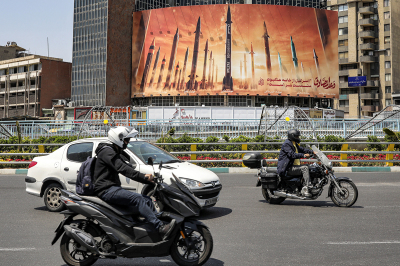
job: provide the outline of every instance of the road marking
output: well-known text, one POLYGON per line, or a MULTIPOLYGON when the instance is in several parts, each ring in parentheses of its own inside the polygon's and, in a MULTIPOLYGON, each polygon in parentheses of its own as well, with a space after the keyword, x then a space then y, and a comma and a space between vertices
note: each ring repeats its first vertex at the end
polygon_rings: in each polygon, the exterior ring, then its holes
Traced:
POLYGON ((171 261, 167 259, 160 259, 160 262, 166 263, 170 263, 171 261))
POLYGON ((382 183, 383 182, 379 183, 355 183, 357 187, 366 187, 383 186, 400 186, 400 182, 382 183))
POLYGON ((35 248, 0 248, 0 251, 24 251, 35 250, 35 248))
POLYGON ((380 241, 362 242, 354 242, 346 241, 344 242, 328 242, 325 244, 334 245, 362 245, 379 244, 400 244, 400 241, 380 241))

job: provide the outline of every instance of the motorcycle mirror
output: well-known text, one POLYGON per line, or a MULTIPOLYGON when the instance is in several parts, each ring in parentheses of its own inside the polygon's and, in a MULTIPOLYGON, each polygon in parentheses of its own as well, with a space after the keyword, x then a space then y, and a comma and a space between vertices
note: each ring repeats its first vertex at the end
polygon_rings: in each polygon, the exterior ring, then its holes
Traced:
POLYGON ((152 157, 149 157, 148 160, 148 165, 154 166, 153 165, 154 163, 152 157))

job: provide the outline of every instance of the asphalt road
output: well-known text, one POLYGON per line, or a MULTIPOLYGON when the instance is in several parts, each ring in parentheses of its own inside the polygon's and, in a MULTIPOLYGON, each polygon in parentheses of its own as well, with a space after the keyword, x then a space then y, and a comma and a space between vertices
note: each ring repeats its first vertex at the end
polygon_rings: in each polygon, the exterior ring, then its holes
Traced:
MULTIPOLYGON (((352 177, 359 190, 359 199, 352 208, 338 208, 328 199, 326 190, 317 201, 306 201, 286 200, 280 205, 270 205, 264 201, 260 189, 255 187, 255 179, 254 175, 219 174, 223 187, 220 200, 215 207, 203 212, 200 219, 209 226, 214 240, 214 250, 211 258, 206 265, 400 265, 400 177, 398 173, 369 173, 361 174, 350 173, 337 175, 352 177)), ((50 245, 55 229, 63 217, 59 213, 49 213, 44 207, 43 199, 28 195, 25 191, 24 176, 0 176, 0 265, 39 265, 44 266, 65 265, 60 255, 58 241, 54 246, 50 245)), ((94 265, 175 265, 170 257, 157 258, 100 260, 94 265)))

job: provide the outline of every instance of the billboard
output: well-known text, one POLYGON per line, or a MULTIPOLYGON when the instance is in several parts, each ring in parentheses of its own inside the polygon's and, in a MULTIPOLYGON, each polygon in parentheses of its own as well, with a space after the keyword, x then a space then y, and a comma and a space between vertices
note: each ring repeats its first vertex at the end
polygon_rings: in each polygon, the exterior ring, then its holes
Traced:
POLYGON ((348 85, 349 87, 353 87, 366 86, 367 84, 367 77, 365 76, 357 76, 355 77, 348 77, 348 85))
POLYGON ((235 4, 231 5, 207 5, 174 7, 136 12, 133 15, 132 58, 132 84, 131 95, 137 97, 145 96, 204 95, 258 95, 338 98, 339 91, 338 72, 338 21, 337 12, 325 10, 299 7, 271 5, 235 4))

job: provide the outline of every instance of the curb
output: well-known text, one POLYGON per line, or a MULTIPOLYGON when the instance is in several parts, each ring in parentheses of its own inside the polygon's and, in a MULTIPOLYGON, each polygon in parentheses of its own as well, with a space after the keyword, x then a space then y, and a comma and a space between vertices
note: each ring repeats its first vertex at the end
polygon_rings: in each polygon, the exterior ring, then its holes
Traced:
POLYGON ((0 169, 0 175, 12 175, 16 174, 21 175, 19 174, 24 174, 26 175, 28 171, 28 169, 0 169))

